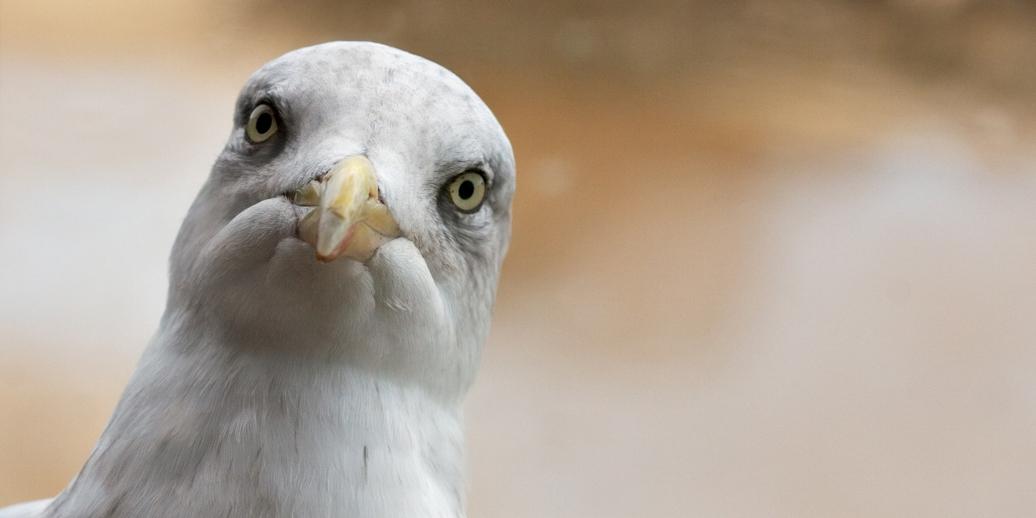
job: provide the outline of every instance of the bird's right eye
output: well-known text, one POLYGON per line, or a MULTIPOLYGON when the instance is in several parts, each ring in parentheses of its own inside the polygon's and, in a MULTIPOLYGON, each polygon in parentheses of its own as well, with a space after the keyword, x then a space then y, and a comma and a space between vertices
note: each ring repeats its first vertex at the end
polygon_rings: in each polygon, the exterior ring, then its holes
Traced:
POLYGON ((265 141, 272 137, 278 130, 277 119, 274 109, 268 104, 263 103, 256 106, 251 113, 248 120, 246 128, 246 135, 249 141, 253 143, 260 143, 265 141))

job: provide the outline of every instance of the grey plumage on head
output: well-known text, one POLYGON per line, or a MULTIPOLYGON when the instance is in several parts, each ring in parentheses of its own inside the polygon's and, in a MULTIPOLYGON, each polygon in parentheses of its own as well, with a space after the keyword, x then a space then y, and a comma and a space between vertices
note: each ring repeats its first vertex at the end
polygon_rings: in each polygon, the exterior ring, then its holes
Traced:
POLYGON ((492 113, 465 83, 443 67, 403 51, 374 43, 334 42, 293 51, 265 65, 246 82, 236 105, 233 132, 187 215, 173 247, 167 307, 159 327, 93 453, 75 480, 42 512, 42 516, 247 516, 454 517, 464 515, 460 404, 475 375, 480 351, 487 334, 498 276, 509 240, 515 164, 510 144, 492 113))

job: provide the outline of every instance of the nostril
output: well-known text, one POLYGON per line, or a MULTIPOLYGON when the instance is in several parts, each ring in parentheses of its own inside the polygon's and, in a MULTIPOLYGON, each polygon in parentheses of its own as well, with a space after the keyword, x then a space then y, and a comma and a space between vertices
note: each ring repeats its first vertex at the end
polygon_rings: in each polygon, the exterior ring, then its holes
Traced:
POLYGON ((323 186, 318 180, 311 180, 309 183, 294 192, 291 197, 294 203, 301 206, 318 206, 323 186))

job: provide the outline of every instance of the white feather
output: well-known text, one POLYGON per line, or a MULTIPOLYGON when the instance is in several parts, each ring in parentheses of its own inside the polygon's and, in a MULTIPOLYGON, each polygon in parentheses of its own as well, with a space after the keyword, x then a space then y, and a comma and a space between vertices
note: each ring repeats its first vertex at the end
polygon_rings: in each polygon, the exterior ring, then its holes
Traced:
POLYGON ((497 278, 509 238, 510 202, 514 187, 514 162, 509 143, 492 114, 463 82, 438 65, 397 50, 370 43, 332 43, 295 51, 267 65, 252 77, 241 94, 241 107, 269 98, 282 104, 282 133, 254 149, 243 138, 240 122, 185 220, 172 254, 169 299, 163 319, 100 440, 79 475, 48 507, 47 500, 6 508, 0 516, 141 516, 458 517, 464 514, 463 443, 460 405, 476 371, 480 349, 487 333, 497 278), (387 203, 405 236, 383 245, 366 265, 349 260, 318 264, 311 247, 294 237, 300 210, 279 194, 295 189, 343 156, 363 152, 375 164, 387 203), (455 214, 442 205, 438 188, 464 168, 478 165, 493 182, 484 210, 472 215, 455 214))

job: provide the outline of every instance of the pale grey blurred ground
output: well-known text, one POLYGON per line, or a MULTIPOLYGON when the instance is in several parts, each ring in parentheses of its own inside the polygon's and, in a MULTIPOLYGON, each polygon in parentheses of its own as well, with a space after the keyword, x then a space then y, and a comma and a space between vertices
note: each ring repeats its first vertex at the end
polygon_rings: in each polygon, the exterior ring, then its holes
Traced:
POLYGON ((0 13, 0 505, 57 493, 84 461, 163 308, 167 252, 177 226, 229 131, 235 93, 252 69, 289 48, 336 38, 375 38, 433 58, 457 71, 482 93, 512 136, 521 172, 513 240, 483 371, 467 405, 473 517, 782 516, 1026 517, 1036 515, 1036 68, 1036 16, 1027 3, 953 1, 644 3, 534 3, 516 8, 490 4, 274 2, 45 3, 0 1, 0 13))

